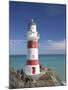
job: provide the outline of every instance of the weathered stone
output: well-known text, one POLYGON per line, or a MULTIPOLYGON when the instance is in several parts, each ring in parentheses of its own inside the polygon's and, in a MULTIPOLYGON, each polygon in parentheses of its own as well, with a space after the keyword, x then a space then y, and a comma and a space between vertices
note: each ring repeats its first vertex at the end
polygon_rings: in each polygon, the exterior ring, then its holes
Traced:
MULTIPOLYGON (((57 86, 62 85, 62 82, 56 74, 55 76, 55 73, 50 69, 49 68, 47 72, 43 71, 45 72, 41 74, 43 75, 36 76, 38 77, 37 79, 35 75, 35 77, 29 76, 28 76, 24 73, 23 69, 19 70, 16 71, 14 68, 10 68, 9 71, 9 88, 27 88, 40 87, 44 87, 48 86, 46 87, 51 86, 57 86), (40 77, 39 78, 39 76, 40 76, 40 77)), ((42 71, 42 70, 41 69, 41 71, 42 71)))

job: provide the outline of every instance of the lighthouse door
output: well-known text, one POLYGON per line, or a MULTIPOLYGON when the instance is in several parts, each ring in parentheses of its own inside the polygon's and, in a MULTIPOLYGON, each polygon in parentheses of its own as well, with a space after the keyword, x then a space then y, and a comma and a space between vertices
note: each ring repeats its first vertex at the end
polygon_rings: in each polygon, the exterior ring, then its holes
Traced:
POLYGON ((32 74, 35 74, 35 67, 32 67, 32 74))

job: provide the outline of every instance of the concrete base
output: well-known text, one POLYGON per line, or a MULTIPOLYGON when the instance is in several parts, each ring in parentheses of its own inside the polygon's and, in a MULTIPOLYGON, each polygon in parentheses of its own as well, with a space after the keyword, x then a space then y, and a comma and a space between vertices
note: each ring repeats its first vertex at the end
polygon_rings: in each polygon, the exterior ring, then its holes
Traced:
POLYGON ((35 75, 40 74, 40 66, 38 65, 26 65, 25 70, 26 75, 35 75), (35 74, 32 73, 32 67, 36 68, 35 69, 35 74))

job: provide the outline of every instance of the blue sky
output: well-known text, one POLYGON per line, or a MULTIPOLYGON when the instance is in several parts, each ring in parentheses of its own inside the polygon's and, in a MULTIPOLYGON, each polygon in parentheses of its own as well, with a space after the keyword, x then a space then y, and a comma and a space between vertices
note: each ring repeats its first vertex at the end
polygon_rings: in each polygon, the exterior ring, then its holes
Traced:
POLYGON ((65 33, 66 23, 66 7, 65 5, 53 4, 48 4, 34 3, 18 2, 14 2, 10 1, 9 6, 9 13, 10 17, 9 20, 10 18, 9 25, 10 25, 9 30, 10 46, 10 54, 26 54, 27 52, 27 41, 26 37, 28 29, 28 24, 31 18, 33 18, 35 21, 37 25, 37 31, 38 31, 40 35, 39 46, 39 54, 61 54, 65 53, 65 35, 66 31, 65 33))

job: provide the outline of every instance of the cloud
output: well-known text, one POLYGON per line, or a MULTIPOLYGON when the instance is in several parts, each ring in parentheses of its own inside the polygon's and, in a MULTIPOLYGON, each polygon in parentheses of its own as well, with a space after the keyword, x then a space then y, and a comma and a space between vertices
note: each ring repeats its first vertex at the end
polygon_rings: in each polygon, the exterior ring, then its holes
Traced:
POLYGON ((9 49, 10 53, 11 54, 26 54, 26 40, 10 40, 9 45, 10 47, 10 51, 9 49))
MULTIPOLYGON (((46 40, 48 41, 43 41, 39 42, 39 54, 64 54, 65 52, 65 40, 60 41, 46 40)), ((9 42, 10 46, 10 51, 9 49, 10 53, 11 54, 26 54, 27 52, 27 41, 25 40, 10 40, 10 44, 9 42)))
POLYGON ((51 53, 51 54, 54 54, 55 53, 55 54, 59 54, 59 53, 62 54, 65 53, 65 40, 62 41, 53 41, 53 40, 47 40, 48 41, 42 42, 40 44, 39 48, 40 48, 40 51, 42 51, 43 53, 49 53, 50 54, 51 53), (42 50, 41 50, 42 49, 42 50))

